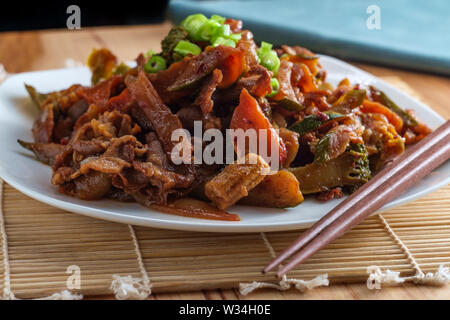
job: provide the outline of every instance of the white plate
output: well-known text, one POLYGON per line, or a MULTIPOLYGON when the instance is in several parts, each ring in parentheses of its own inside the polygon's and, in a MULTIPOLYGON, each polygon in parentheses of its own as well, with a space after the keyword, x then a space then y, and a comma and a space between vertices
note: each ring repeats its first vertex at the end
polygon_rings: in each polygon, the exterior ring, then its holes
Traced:
MULTIPOLYGON (((162 228, 196 231, 221 232, 243 232, 274 231, 296 229, 310 225, 319 219, 342 200, 334 200, 324 203, 315 201, 313 197, 308 197, 299 207, 287 209, 273 209, 243 206, 233 206, 229 211, 240 215, 241 222, 215 221, 184 217, 157 212, 133 203, 123 203, 111 200, 85 201, 59 194, 54 186, 50 183, 51 169, 35 160, 32 155, 17 144, 17 139, 31 141, 32 137, 30 129, 37 114, 29 99, 23 84, 27 83, 33 85, 40 91, 45 92, 63 89, 74 83, 80 83, 86 85, 90 84, 90 73, 86 67, 78 68, 64 69, 17 74, 10 77, 0 86, 0 134, 1 140, 0 165, 0 176, 13 187, 35 199, 65 210, 97 218, 131 224, 162 228)), ((419 117, 432 128, 436 128, 445 120, 425 105, 377 78, 340 60, 322 55, 320 60, 328 75, 330 81, 334 84, 346 76, 353 83, 372 84, 384 91, 402 107, 414 109, 419 117)), ((404 194, 384 207, 391 207, 411 201, 449 183, 450 179, 450 163, 449 161, 404 194)))

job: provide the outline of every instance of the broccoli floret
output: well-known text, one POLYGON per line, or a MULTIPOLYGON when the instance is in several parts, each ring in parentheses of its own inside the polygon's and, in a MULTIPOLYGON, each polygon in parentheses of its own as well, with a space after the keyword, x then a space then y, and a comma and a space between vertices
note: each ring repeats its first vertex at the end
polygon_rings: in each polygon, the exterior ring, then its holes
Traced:
POLYGON ((345 186, 350 192, 354 192, 357 188, 368 181, 371 177, 370 163, 369 162, 368 153, 364 145, 365 144, 355 144, 351 143, 346 151, 354 157, 354 161, 353 166, 348 175, 346 181, 349 184, 345 186), (350 182, 354 181, 354 183, 350 182))
POLYGON ((161 42, 162 51, 160 55, 166 60, 166 64, 169 65, 174 62, 180 60, 182 57, 177 54, 173 52, 173 50, 180 40, 184 40, 188 37, 188 33, 181 26, 177 26, 172 28, 166 37, 161 42))
POLYGON ((344 187, 351 192, 355 190, 369 180, 371 175, 367 150, 363 144, 350 144, 344 153, 338 157, 324 163, 313 162, 302 167, 292 168, 287 169, 296 176, 299 181, 301 190, 303 194, 309 194, 326 191, 336 187, 344 187))

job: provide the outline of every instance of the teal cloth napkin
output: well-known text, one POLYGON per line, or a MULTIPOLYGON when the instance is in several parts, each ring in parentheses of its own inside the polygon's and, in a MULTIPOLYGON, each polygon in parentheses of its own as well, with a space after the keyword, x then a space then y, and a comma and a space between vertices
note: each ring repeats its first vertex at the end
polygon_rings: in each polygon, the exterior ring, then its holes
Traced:
MULTIPOLYGON (((195 13, 203 13, 208 16, 215 14, 243 20, 245 28, 252 30, 257 41, 263 40, 276 44, 302 45, 314 51, 343 58, 432 72, 450 75, 450 1, 446 0, 394 0, 284 0, 272 1, 256 0, 236 1, 232 0, 212 1, 174 0, 169 3, 169 15, 175 23, 181 22, 185 16, 195 13), (380 29, 369 29, 366 22, 375 12, 366 9, 375 4, 380 10, 380 29)), ((372 26, 375 20, 371 20, 372 26)))

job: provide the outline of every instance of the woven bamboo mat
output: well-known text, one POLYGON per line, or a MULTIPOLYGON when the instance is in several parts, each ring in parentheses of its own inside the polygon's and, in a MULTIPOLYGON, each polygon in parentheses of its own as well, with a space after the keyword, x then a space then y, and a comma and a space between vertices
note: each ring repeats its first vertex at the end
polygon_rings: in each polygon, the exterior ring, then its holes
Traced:
MULTIPOLYGON (((80 289, 72 291, 88 295, 112 294, 110 288, 113 275, 140 277, 147 274, 154 293, 217 288, 235 288, 241 283, 256 281, 275 282, 274 274, 262 275, 260 271, 272 258, 273 254, 283 249, 297 237, 300 231, 246 234, 216 234, 163 230, 130 226, 94 219, 57 209, 28 198, 5 183, 3 187, 2 202, 3 221, 7 242, 2 241, 3 250, 0 250, 0 293, 7 287, 19 298, 43 297, 67 289, 68 266, 76 266, 80 269, 81 283, 80 289), (5 263, 4 250, 8 250, 9 263, 5 263), (10 280, 4 277, 10 273, 10 280), (134 235, 138 243, 132 240, 134 235), (140 268, 139 261, 144 262, 140 268)), ((418 268, 424 272, 435 272, 441 264, 450 264, 450 185, 421 199, 367 219, 353 230, 317 253, 304 264, 289 273, 287 277, 308 280, 326 273, 331 283, 365 281, 368 277, 367 268, 372 265, 399 272, 403 276, 410 276, 417 273, 418 268)))
MULTIPOLYGON (((109 294, 113 274, 141 277, 133 241, 127 225, 108 222, 70 213, 51 207, 29 198, 4 183, 3 194, 3 212, 8 243, 9 261, 11 272, 11 290, 20 298, 41 297, 66 289, 67 269, 70 265, 79 266, 81 273, 81 290, 75 290, 87 295, 109 294)), ((277 252, 284 248, 298 235, 299 231, 247 234, 214 234, 164 230, 139 227, 134 227, 144 263, 155 293, 174 291, 237 287, 239 283, 254 281, 274 281, 274 274, 261 275, 260 269, 272 259, 263 237, 265 236, 273 249, 277 252)), ((380 216, 373 216, 344 236, 316 254, 303 265, 289 273, 289 278, 309 279, 327 272, 331 283, 362 281, 367 279, 367 266, 376 265, 400 272, 404 276, 416 273, 404 251, 388 232, 380 216)), ((450 263, 450 185, 415 202, 382 213, 390 227, 408 248, 424 272, 437 270, 440 264, 450 263)), ((4 265, 0 263, 0 291, 4 285, 4 265)))

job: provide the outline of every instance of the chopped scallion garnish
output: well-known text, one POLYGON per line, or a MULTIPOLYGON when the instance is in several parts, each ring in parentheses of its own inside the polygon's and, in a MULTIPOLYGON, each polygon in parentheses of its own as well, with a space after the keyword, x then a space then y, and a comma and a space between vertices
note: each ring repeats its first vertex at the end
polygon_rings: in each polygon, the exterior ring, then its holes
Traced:
POLYGON ((166 68, 166 63, 164 59, 160 56, 156 55, 152 55, 148 60, 144 67, 144 70, 149 73, 156 73, 162 70, 165 70, 166 68))
POLYGON ((272 49, 272 44, 263 41, 261 44, 261 47, 257 50, 257 54, 259 59, 259 63, 268 69, 276 74, 279 68, 280 64, 280 60, 278 57, 277 53, 273 50, 272 49))
POLYGON ((217 15, 212 15, 210 19, 210 20, 215 21, 221 24, 225 24, 224 23, 226 19, 227 18, 217 15))
POLYGON ((271 78, 270 83, 272 88, 272 92, 267 96, 271 97, 277 94, 280 88, 280 85, 278 80, 276 79, 278 78, 271 78))
POLYGON ((236 46, 236 44, 233 40, 224 38, 222 37, 218 37, 213 41, 212 46, 217 47, 215 46, 222 45, 234 47, 236 46))
POLYGON ((209 20, 205 22, 199 30, 198 34, 198 38, 203 41, 209 41, 217 33, 217 29, 221 27, 221 24, 215 21, 209 20))
POLYGON ((233 40, 235 42, 239 42, 237 41, 241 40, 242 34, 240 33, 233 33, 235 34, 230 34, 229 39, 233 40))
POLYGON ((208 20, 207 17, 202 14, 195 14, 189 16, 185 18, 181 24, 181 25, 188 33, 189 37, 193 40, 197 41, 202 39, 198 38, 199 31, 202 27, 208 20))
POLYGON ((200 54, 201 52, 201 48, 195 44, 191 42, 184 40, 180 40, 176 46, 175 45, 174 52, 175 52, 183 56, 185 56, 189 54, 196 55, 200 54))
POLYGON ((211 16, 209 20, 202 14, 195 14, 187 17, 180 25, 187 31, 189 39, 193 41, 208 41, 212 46, 225 45, 235 47, 237 42, 241 39, 241 33, 232 34, 229 24, 225 24, 226 18, 216 15, 211 16))
POLYGON ((213 35, 212 33, 212 38, 218 37, 222 37, 226 38, 230 37, 231 33, 230 27, 227 23, 226 25, 220 25, 215 29, 213 35))

